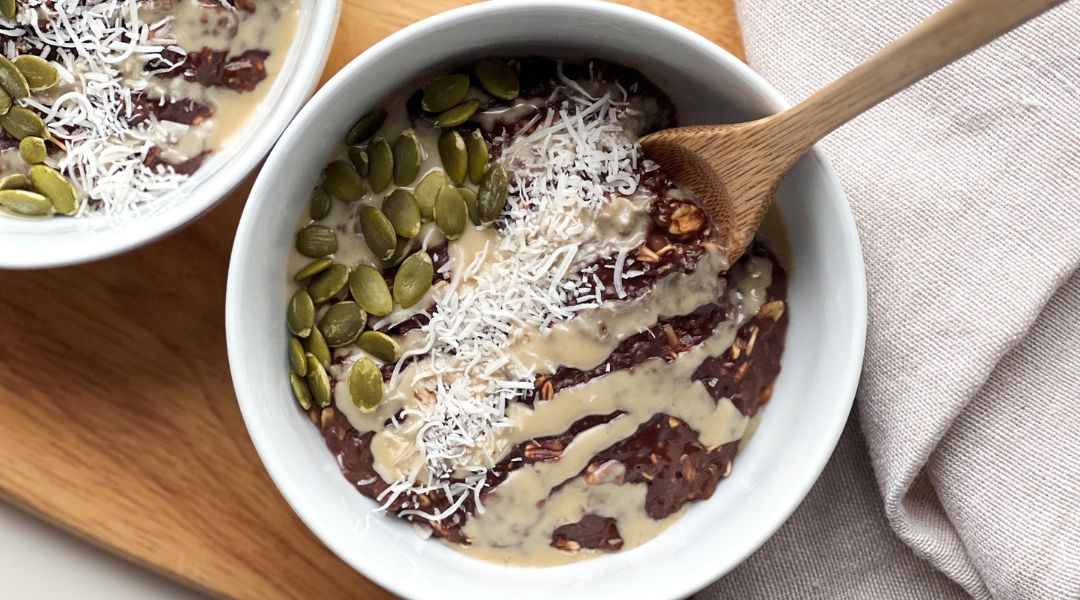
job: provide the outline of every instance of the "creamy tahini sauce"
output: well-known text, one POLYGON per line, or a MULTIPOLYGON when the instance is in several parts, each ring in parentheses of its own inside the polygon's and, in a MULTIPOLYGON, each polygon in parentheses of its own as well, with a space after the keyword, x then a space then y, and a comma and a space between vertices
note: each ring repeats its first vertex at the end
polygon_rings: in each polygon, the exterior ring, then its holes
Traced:
POLYGON ((267 109, 261 105, 276 80, 294 39, 299 18, 299 0, 259 0, 254 13, 208 9, 197 0, 180 0, 169 9, 145 9, 148 21, 171 17, 169 32, 179 45, 190 52, 196 52, 206 47, 216 50, 227 50, 230 58, 249 50, 264 50, 271 53, 265 63, 267 76, 253 91, 240 93, 223 87, 207 87, 178 77, 152 79, 148 92, 153 96, 187 98, 215 107, 213 116, 198 125, 178 128, 174 139, 168 140, 164 157, 174 162, 181 162, 207 151, 217 151, 227 146, 251 119, 267 109), (236 35, 224 35, 221 30, 223 26, 236 35))

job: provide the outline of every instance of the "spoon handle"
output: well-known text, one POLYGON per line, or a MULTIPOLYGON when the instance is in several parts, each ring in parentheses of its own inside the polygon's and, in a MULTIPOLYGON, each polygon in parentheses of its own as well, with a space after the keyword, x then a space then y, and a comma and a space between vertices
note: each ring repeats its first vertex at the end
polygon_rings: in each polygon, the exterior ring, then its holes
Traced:
POLYGON ((902 37, 881 50, 859 66, 787 111, 769 119, 765 129, 784 141, 783 146, 792 153, 791 158, 796 159, 823 137, 845 123, 917 81, 1046 11, 1061 4, 1066 0, 957 0, 902 37))

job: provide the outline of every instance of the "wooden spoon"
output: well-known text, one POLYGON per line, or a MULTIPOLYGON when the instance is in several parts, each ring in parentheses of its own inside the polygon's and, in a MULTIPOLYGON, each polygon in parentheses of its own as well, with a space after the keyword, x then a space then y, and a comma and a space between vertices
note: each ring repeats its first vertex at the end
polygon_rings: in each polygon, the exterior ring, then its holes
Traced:
POLYGON ((788 110, 766 118, 738 124, 681 127, 660 131, 641 138, 645 152, 699 197, 726 240, 730 262, 734 263, 753 239, 784 175, 818 140, 855 117, 922 78, 1066 0, 957 0, 844 76, 788 110))

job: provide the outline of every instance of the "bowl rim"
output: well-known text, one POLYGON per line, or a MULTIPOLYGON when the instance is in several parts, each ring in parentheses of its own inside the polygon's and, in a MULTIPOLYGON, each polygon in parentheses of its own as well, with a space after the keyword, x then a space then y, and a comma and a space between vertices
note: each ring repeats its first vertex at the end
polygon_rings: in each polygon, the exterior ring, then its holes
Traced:
POLYGON ((330 55, 343 0, 313 0, 311 4, 312 16, 309 29, 302 38, 297 34, 289 48, 318 59, 310 67, 296 59, 288 72, 284 68, 274 80, 285 80, 281 94, 244 144, 244 150, 218 166, 215 173, 189 190, 175 208, 136 217, 143 225, 110 231, 98 238, 73 235, 71 239, 55 243, 38 252, 27 252, 23 246, 7 247, 0 234, 0 269, 35 269, 71 266, 111 257, 153 242, 185 227, 224 201, 248 176, 252 174, 273 148, 280 136, 302 108, 315 90, 330 55))
MULTIPOLYGON (((494 0, 452 9, 414 22, 372 45, 332 76, 299 113, 270 154, 249 196, 257 198, 270 194, 272 175, 288 162, 287 152, 308 119, 317 114, 348 81, 361 77, 368 64, 381 59, 401 43, 435 29, 454 26, 458 22, 491 13, 567 9, 592 11, 618 20, 629 20, 703 50, 728 68, 754 95, 775 112, 791 106, 761 75, 720 46, 688 28, 648 12, 602 0, 494 0)), ((226 300, 226 337, 235 390, 248 433, 273 483, 299 518, 337 556, 360 574, 391 592, 407 597, 422 597, 431 590, 424 582, 364 567, 364 558, 340 542, 339 532, 324 528, 304 501, 305 494, 291 478, 281 461, 275 460, 278 451, 268 429, 258 427, 258 398, 244 389, 245 378, 237 365, 244 363, 238 322, 242 314, 240 273, 255 220, 253 203, 247 205, 241 218, 231 253, 226 300)), ((843 366, 844 377, 836 382, 834 418, 820 433, 822 456, 794 482, 786 503, 770 517, 759 540, 745 545, 738 559, 727 565, 700 569, 698 576, 673 583, 665 590, 673 598, 690 596, 720 579, 762 546, 785 523, 816 483, 833 453, 848 419, 861 373, 865 344, 867 313, 865 272, 861 246, 853 215, 846 201, 840 208, 840 224, 844 247, 848 248, 845 267, 853 283, 850 339, 845 341, 852 350, 843 366)), ((805 158, 818 162, 824 180, 833 183, 842 200, 847 200, 838 177, 819 147, 813 148, 805 158)))

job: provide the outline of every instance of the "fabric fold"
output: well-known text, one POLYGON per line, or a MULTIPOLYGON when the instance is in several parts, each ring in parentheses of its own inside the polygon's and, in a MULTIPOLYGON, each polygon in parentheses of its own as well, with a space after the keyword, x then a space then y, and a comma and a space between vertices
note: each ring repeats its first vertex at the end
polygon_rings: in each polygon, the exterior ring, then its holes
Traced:
MULTIPOLYGON (((708 592, 782 598, 781 590, 813 591, 823 597, 850 597, 850 583, 838 575, 833 584, 803 569, 780 568, 784 540, 800 539, 800 547, 819 549, 815 568, 841 573, 846 560, 815 521, 828 517, 829 507, 855 501, 882 522, 884 538, 864 535, 866 518, 837 522, 850 548, 862 556, 882 556, 911 577, 895 589, 868 588, 862 597, 938 597, 942 574, 976 598, 1080 598, 1080 445, 1074 432, 1079 431, 1080 344, 1074 343, 1080 308, 1076 271, 1080 263, 1080 38, 1080 4, 1067 3, 887 101, 831 135, 821 144, 845 185, 862 240, 868 280, 869 318, 866 358, 855 410, 876 485, 848 487, 838 484, 860 473, 822 478, 811 496, 833 499, 814 510, 800 510, 754 558, 708 592), (760 564, 773 564, 778 582, 748 589, 733 587, 760 564)), ((943 0, 738 0, 737 5, 750 64, 794 102, 835 79, 948 3, 943 0)), ((857 460, 834 458, 829 471, 853 469, 857 460)))

